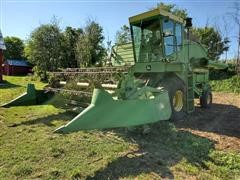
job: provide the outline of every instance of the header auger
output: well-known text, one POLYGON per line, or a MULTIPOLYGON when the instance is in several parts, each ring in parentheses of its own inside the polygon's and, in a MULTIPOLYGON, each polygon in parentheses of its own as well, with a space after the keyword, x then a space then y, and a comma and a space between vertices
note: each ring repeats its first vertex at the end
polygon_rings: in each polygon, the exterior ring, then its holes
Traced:
POLYGON ((91 104, 83 111, 71 121, 67 124, 57 129, 56 132, 63 133, 67 133, 82 130, 127 127, 147 124, 159 121, 172 119, 177 120, 182 119, 188 114, 195 110, 194 103, 194 98, 199 98, 201 107, 206 108, 211 106, 212 100, 211 88, 209 84, 209 68, 226 68, 225 65, 213 62, 209 59, 206 48, 202 45, 196 42, 191 41, 188 37, 189 31, 191 27, 191 18, 184 20, 160 9, 155 9, 129 18, 132 40, 132 51, 129 51, 129 44, 126 51, 121 50, 121 54, 126 54, 125 59, 128 63, 130 58, 134 57, 134 65, 128 69, 130 70, 119 83, 114 95, 110 94, 102 88, 98 89, 94 89, 91 104))

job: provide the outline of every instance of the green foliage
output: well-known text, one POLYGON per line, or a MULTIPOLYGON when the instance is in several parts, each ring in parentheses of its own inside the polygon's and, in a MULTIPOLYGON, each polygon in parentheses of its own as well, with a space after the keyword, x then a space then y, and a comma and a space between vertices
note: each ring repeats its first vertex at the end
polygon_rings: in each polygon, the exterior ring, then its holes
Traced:
POLYGON ((6 51, 4 51, 4 55, 5 59, 23 59, 24 57, 24 43, 20 38, 16 37, 8 37, 8 36, 4 38, 4 40, 6 47, 6 51))
POLYGON ((212 153, 212 156, 214 163, 215 164, 219 166, 225 166, 232 170, 240 170, 240 154, 233 153, 229 153, 217 151, 216 151, 212 153))
POLYGON ((34 30, 31 34, 31 35, 27 43, 27 45, 25 49, 25 53, 29 61, 37 67, 38 72, 42 72, 46 75, 46 71, 54 71, 61 67, 66 63, 64 57, 64 50, 63 52, 64 44, 64 38, 59 27, 56 23, 50 23, 52 24, 48 24, 42 25, 34 30))
POLYGON ((91 42, 90 41, 90 40, 86 34, 83 34, 82 36, 81 34, 77 42, 76 47, 76 55, 77 61, 81 68, 82 67, 87 67, 92 65, 91 60, 92 62, 92 54, 91 52, 93 51, 93 47, 91 42))
POLYGON ((240 76, 239 76, 236 75, 228 79, 222 80, 216 80, 210 81, 210 85, 211 85, 213 91, 220 91, 227 92, 240 93, 240 76))
POLYGON ((208 49, 208 55, 211 59, 216 60, 214 59, 219 59, 220 55, 224 53, 222 52, 228 51, 229 47, 228 43, 230 42, 227 38, 223 39, 220 33, 212 27, 206 27, 202 28, 193 28, 191 32, 193 35, 193 36, 197 37, 198 41, 202 44, 206 46, 208 49))
POLYGON ((127 25, 123 25, 119 31, 117 31, 116 36, 116 43, 119 44, 123 44, 131 42, 131 36, 130 29, 127 25))
POLYGON ((82 67, 88 67, 92 65, 94 65, 101 62, 106 53, 105 49, 102 44, 104 39, 103 33, 103 29, 99 24, 92 20, 88 20, 85 27, 83 32, 80 36, 77 42, 76 47, 76 55, 78 64, 82 67))
POLYGON ((22 177, 30 175, 32 173, 32 169, 30 165, 28 164, 23 164, 19 166, 15 166, 12 170, 14 174, 15 175, 19 177, 24 176, 22 177))
POLYGON ((34 76, 40 79, 41 81, 46 82, 47 82, 49 76, 48 75, 47 71, 43 69, 39 66, 34 66, 32 70, 33 70, 34 74, 34 76))
POLYGON ((102 43, 103 43, 104 38, 103 33, 103 28, 96 22, 92 20, 88 20, 87 22, 87 26, 85 27, 85 31, 86 35, 88 38, 90 43, 93 48, 94 49, 91 49, 92 58, 91 63, 92 64, 94 65, 95 63, 100 62, 105 54, 105 50, 102 43))
POLYGON ((68 26, 63 33, 64 37, 64 48, 63 50, 65 54, 65 59, 66 63, 65 66, 69 68, 77 68, 78 66, 78 64, 76 58, 76 44, 80 36, 83 32, 83 30, 79 28, 77 29, 73 28, 68 26))
POLYGON ((24 51, 26 56, 33 65, 35 65, 34 70, 35 74, 40 77, 41 80, 48 80, 47 71, 55 71, 61 68, 69 68, 86 67, 94 65, 101 62, 101 61, 105 55, 105 50, 103 46, 103 39, 104 41, 103 31, 102 27, 97 23, 91 20, 87 21, 87 25, 84 29, 67 27, 63 33, 55 20, 51 23, 42 25, 35 29, 28 40, 24 51))

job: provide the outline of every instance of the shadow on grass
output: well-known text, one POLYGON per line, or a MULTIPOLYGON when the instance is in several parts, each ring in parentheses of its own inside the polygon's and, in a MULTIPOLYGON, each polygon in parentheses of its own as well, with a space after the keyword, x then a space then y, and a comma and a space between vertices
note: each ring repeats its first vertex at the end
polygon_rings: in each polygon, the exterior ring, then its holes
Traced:
MULTIPOLYGON (((132 178, 145 173, 151 174, 153 179, 156 174, 162 178, 173 179, 174 177, 171 167, 182 161, 186 161, 197 168, 206 169, 205 161, 210 159, 208 155, 211 149, 214 149, 214 143, 206 138, 200 137, 186 131, 177 131, 174 127, 172 123, 168 122, 161 122, 152 126, 151 131, 148 135, 142 135, 138 133, 124 133, 118 132, 119 136, 125 137, 123 138, 128 141, 133 141, 138 144, 139 148, 137 151, 129 153, 108 164, 105 168, 95 172, 95 176, 87 177, 87 179, 117 179, 125 177, 132 178)), ((190 167, 181 167, 182 169, 190 167)))
POLYGON ((188 116, 186 121, 180 121, 175 123, 176 128, 188 128, 193 130, 197 130, 206 132, 210 132, 217 133, 217 134, 240 138, 240 108, 237 107, 233 105, 217 104, 213 103, 211 108, 207 109, 203 109, 199 107, 197 107, 195 112, 188 116))
POLYGON ((64 112, 56 114, 51 115, 44 117, 39 118, 27 121, 26 121, 19 123, 9 125, 9 127, 14 127, 24 125, 29 125, 40 124, 44 124, 48 126, 55 126, 52 123, 52 121, 60 120, 63 121, 69 121, 74 118, 77 114, 78 113, 67 111, 65 112, 64 112))
POLYGON ((23 87, 22 86, 14 84, 11 83, 5 80, 4 80, 1 86, 0 85, 0 89, 7 89, 19 87, 23 87))

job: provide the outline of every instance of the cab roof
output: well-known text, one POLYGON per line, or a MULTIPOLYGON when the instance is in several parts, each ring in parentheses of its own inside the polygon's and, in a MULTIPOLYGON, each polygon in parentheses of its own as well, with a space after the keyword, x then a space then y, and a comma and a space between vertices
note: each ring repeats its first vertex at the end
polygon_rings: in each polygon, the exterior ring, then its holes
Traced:
POLYGON ((157 16, 162 16, 167 17, 182 24, 184 24, 184 19, 181 18, 174 15, 173 14, 166 11, 161 8, 158 8, 151 10, 131 17, 129 19, 130 24, 135 23, 136 21, 136 23, 142 20, 157 16))

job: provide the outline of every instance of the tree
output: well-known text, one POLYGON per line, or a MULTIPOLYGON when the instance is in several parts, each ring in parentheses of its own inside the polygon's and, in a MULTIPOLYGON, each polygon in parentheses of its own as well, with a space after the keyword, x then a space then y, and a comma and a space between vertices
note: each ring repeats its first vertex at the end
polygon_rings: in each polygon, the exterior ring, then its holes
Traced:
POLYGON ((105 48, 103 46, 103 42, 104 38, 103 33, 103 29, 99 24, 94 21, 90 20, 87 21, 87 26, 85 28, 85 32, 87 36, 89 39, 90 45, 91 43, 92 48, 91 52, 92 56, 91 64, 93 65, 97 63, 100 63, 104 56, 106 52, 105 53, 105 48))
POLYGON ((79 28, 77 29, 67 26, 63 34, 64 38, 64 49, 66 62, 67 67, 73 68, 77 68, 78 66, 77 67, 76 50, 76 44, 80 36, 83 32, 83 30, 79 28))
POLYGON ((123 44, 131 42, 131 36, 130 29, 127 25, 123 25, 119 31, 117 31, 116 36, 116 43, 119 44, 123 44))
POLYGON ((104 38, 103 33, 103 29, 99 24, 92 20, 88 20, 85 27, 83 32, 79 39, 78 39, 76 47, 76 55, 78 62, 79 65, 85 67, 97 64, 97 63, 101 63, 102 60, 106 53, 106 51, 104 47, 103 46, 103 42, 104 38))
POLYGON ((236 67, 237 74, 239 74, 240 76, 240 4, 239 2, 235 2, 233 8, 233 12, 229 13, 231 16, 234 22, 237 27, 236 37, 237 41, 237 52, 236 67))
MULTIPOLYGON (((229 36, 230 35, 229 31, 231 28, 227 19, 226 20, 226 16, 224 16, 218 20, 222 21, 221 25, 220 23, 219 25, 216 20, 215 28, 220 34, 223 39, 223 42, 224 40, 225 44, 229 44, 230 43, 229 36)), ((227 48, 225 48, 225 61, 227 61, 228 57, 228 55, 229 47, 227 48)))
POLYGON ((192 34, 198 38, 200 43, 204 45, 208 48, 208 56, 213 59, 219 59, 220 55, 222 54, 229 49, 229 47, 228 43, 230 42, 228 38, 225 38, 223 39, 220 33, 212 27, 206 27, 202 28, 193 28, 192 30, 192 34))
POLYGON ((24 44, 22 40, 20 38, 16 37, 8 37, 8 36, 4 38, 4 40, 6 47, 6 51, 4 53, 5 58, 8 59, 22 59, 24 58, 23 54, 24 56, 24 44))
POLYGON ((77 61, 80 67, 89 67, 92 63, 91 64, 92 59, 92 55, 93 47, 88 36, 87 37, 85 33, 81 35, 80 36, 77 42, 76 47, 76 53, 77 61))
POLYGON ((40 73, 39 75, 43 75, 42 79, 46 79, 46 71, 54 71, 63 66, 67 62, 64 62, 64 50, 63 52, 64 44, 64 38, 59 27, 57 23, 50 23, 52 24, 48 24, 42 25, 34 30, 31 34, 30 38, 27 43, 27 45, 25 49, 25 53, 29 61, 30 62, 36 66, 34 69, 40 73))

